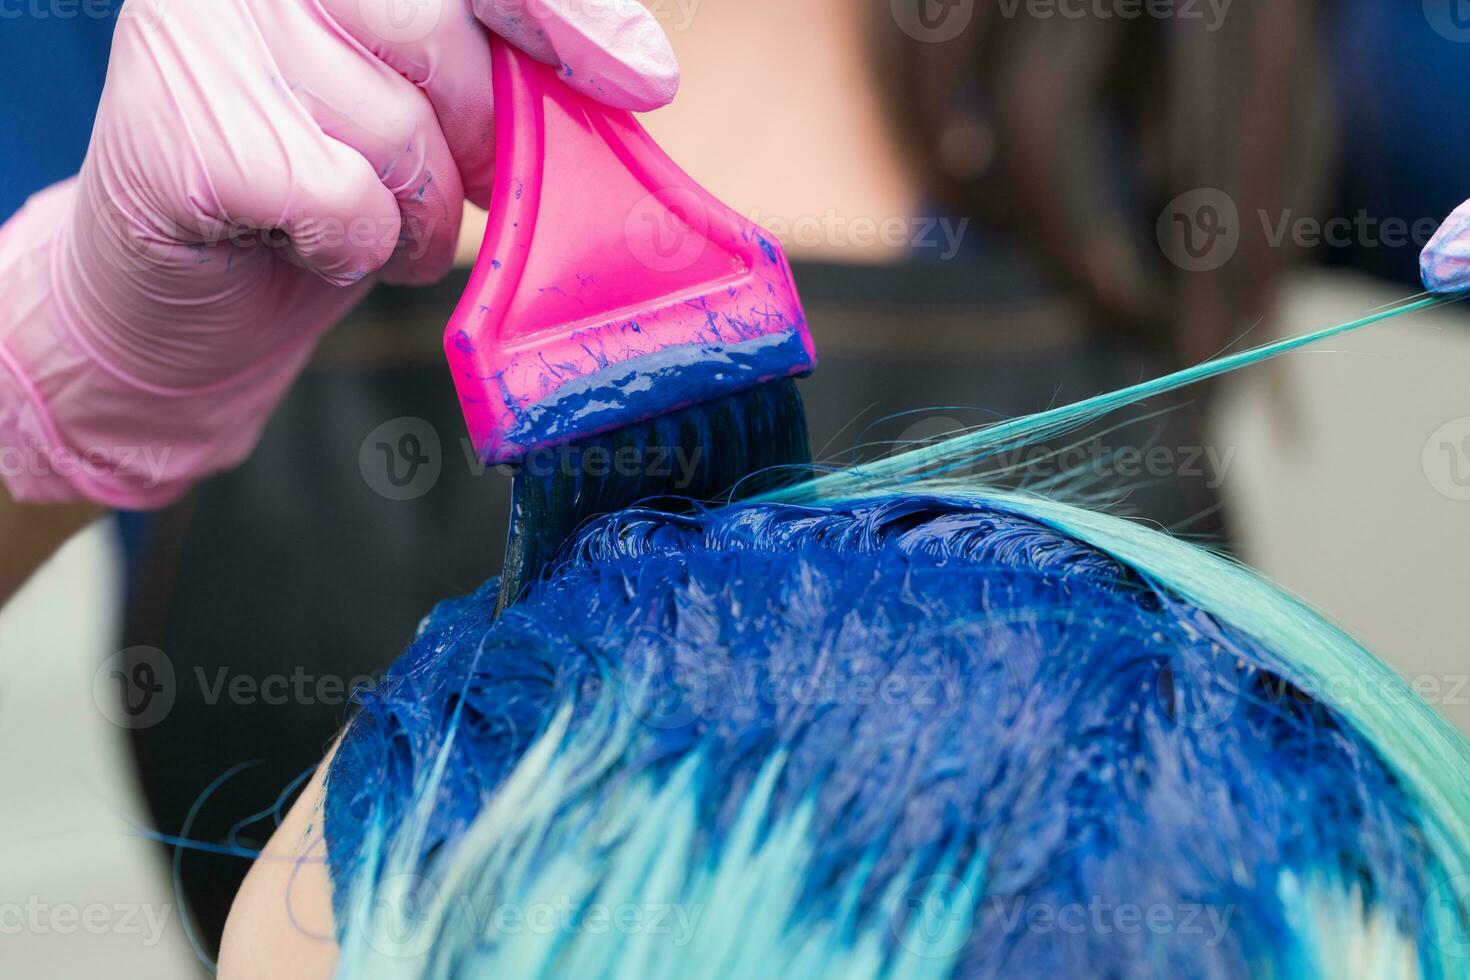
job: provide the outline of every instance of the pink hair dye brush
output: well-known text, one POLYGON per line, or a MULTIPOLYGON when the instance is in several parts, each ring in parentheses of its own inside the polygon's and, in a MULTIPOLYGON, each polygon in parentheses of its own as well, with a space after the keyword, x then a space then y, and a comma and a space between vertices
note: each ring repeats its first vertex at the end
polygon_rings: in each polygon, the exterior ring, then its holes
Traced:
POLYGON ((593 102, 560 81, 555 70, 492 38, 497 147, 496 174, 486 236, 466 289, 446 329, 446 351, 473 443, 485 463, 515 463, 512 524, 501 581, 500 608, 514 602, 587 518, 656 499, 666 506, 745 497, 801 475, 811 460, 804 414, 793 378, 813 370, 816 354, 787 261, 771 236, 715 199, 678 168, 628 113, 593 102))

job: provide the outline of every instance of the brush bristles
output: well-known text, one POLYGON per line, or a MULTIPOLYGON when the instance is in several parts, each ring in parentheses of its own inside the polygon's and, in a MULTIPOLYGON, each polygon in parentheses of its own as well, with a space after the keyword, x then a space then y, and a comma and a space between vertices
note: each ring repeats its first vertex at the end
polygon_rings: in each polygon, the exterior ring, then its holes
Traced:
POLYGON ((719 505, 771 491, 807 477, 811 456, 804 409, 793 379, 787 378, 561 447, 538 451, 515 466, 512 523, 502 573, 498 610, 517 601, 554 559, 567 539, 588 519, 642 504, 670 512, 685 512, 700 504, 719 505))

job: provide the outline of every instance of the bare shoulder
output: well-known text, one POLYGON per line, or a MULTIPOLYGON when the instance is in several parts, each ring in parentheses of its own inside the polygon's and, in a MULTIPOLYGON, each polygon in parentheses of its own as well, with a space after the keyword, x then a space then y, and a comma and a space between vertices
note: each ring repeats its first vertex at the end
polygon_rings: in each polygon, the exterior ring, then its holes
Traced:
POLYGON ((224 931, 218 967, 219 980, 276 980, 280 978, 330 978, 334 971, 338 952, 322 823, 325 777, 336 749, 334 745, 250 870, 235 899, 224 931))

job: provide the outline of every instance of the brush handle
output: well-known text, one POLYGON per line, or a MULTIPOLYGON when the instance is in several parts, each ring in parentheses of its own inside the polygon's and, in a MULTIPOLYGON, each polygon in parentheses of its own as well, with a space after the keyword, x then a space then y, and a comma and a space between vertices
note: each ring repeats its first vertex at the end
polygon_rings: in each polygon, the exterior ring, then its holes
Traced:
POLYGON ((560 444, 811 369, 815 356, 788 266, 774 238, 715 199, 672 162, 627 111, 611 109, 564 84, 556 69, 538 62, 498 38, 491 38, 496 129, 496 171, 486 235, 468 285, 446 331, 445 345, 472 438, 483 460, 494 463, 516 460, 535 449, 560 444))
POLYGON ((495 36, 491 39, 496 117, 496 175, 487 230, 470 284, 482 302, 503 314, 485 318, 477 333, 492 329, 501 343, 584 320, 589 314, 631 309, 741 271, 745 265, 733 256, 720 269, 699 261, 711 248, 740 251, 736 235, 747 225, 684 173, 660 148, 629 112, 608 107, 563 84, 558 72, 495 36), (534 280, 535 295, 516 294, 516 287, 530 274, 534 280), (565 287, 568 268, 577 272, 575 295, 565 287), (534 255, 549 260, 534 265, 534 255))

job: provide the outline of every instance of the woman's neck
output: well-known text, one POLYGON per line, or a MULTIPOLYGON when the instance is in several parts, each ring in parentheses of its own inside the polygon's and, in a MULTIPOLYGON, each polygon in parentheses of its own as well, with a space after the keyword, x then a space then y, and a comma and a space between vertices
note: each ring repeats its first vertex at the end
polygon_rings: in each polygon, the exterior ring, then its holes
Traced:
POLYGON ((677 162, 721 199, 779 235, 794 256, 856 262, 890 260, 906 246, 900 233, 919 208, 923 194, 888 116, 868 53, 867 32, 873 4, 856 0, 646 0, 671 36, 683 69, 683 85, 676 103, 645 118, 645 125, 677 162))
MULTIPOLYGON (((901 259, 910 244, 913 218, 923 199, 922 188, 899 145, 868 57, 867 31, 871 0, 644 0, 670 35, 683 70, 682 88, 674 104, 641 119, 671 157, 719 198, 778 235, 793 258, 869 263, 901 259)), ((467 212, 459 256, 465 264, 472 262, 483 234, 485 215, 477 210, 467 212)))

